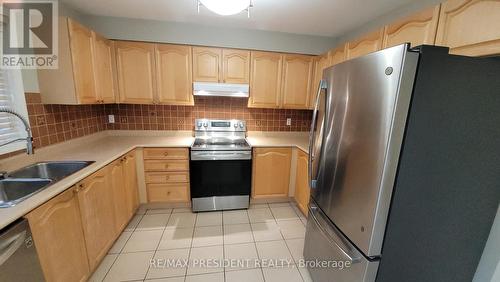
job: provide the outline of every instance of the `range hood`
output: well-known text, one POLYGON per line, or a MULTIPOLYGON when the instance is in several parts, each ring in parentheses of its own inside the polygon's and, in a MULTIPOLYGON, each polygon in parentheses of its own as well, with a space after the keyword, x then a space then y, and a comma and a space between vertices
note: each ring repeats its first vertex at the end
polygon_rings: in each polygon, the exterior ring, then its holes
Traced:
POLYGON ((239 97, 244 98, 249 97, 249 84, 236 84, 220 83, 198 82, 193 82, 193 95, 198 96, 203 96, 226 97, 239 97))

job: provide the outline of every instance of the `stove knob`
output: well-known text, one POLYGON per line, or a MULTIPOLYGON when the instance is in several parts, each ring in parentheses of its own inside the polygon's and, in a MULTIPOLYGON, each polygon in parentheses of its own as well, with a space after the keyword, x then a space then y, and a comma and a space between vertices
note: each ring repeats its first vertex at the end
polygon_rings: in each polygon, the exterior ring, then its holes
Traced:
POLYGON ((197 122, 197 127, 200 128, 202 127, 202 122, 197 122))
POLYGON ((240 121, 239 126, 240 128, 244 128, 244 124, 241 122, 240 121))
POLYGON ((208 127, 208 123, 204 122, 203 125, 205 128, 208 127))
POLYGON ((239 126, 237 125, 239 124, 235 123, 233 124, 234 128, 237 128, 239 126))

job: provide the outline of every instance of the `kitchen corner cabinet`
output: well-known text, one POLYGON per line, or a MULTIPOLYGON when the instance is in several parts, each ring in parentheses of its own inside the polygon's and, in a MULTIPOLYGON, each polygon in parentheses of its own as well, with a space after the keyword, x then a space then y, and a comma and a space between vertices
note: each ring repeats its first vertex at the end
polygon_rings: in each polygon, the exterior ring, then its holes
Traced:
POLYGON ((359 57, 379 50, 382 48, 382 44, 384 28, 375 31, 367 34, 358 39, 351 41, 347 43, 346 58, 351 59, 359 57))
POLYGON ((31 212, 26 216, 29 222, 44 275, 47 281, 87 281, 90 274, 85 242, 82 226, 81 216, 79 206, 74 187, 55 197, 31 212))
POLYGON ((76 189, 81 215, 86 246, 90 269, 94 269, 105 255, 112 244, 116 236, 114 207, 113 202, 114 201, 112 187, 111 188, 107 169, 101 169, 77 184, 76 189))
POLYGON ((296 174, 295 193, 294 198, 299 208, 303 213, 306 217, 308 213, 308 207, 310 196, 310 190, 308 178, 308 155, 301 150, 297 149, 298 153, 297 157, 296 170, 296 174))
POLYGON ((309 104, 310 95, 312 86, 313 64, 313 56, 301 55, 285 54, 283 57, 283 74, 281 96, 281 108, 290 109, 307 109, 309 104))
POLYGON ((125 155, 122 159, 123 159, 123 169, 125 185, 127 204, 129 219, 134 215, 139 205, 138 183, 136 165, 136 154, 135 149, 125 155))
POLYGON ((249 72, 250 52, 245 50, 228 49, 222 48, 198 47, 192 47, 193 59, 193 80, 196 82, 232 83, 237 83, 244 84, 249 82, 249 72))
POLYGON ((110 186, 113 192, 113 202, 115 218, 115 227, 116 235, 118 236, 128 223, 131 215, 128 203, 127 191, 125 183, 126 183, 124 165, 123 167, 124 157, 116 160, 107 166, 108 174, 109 176, 110 186))
POLYGON ((450 0, 441 4, 441 8, 436 39, 436 45, 445 46, 450 47, 450 53, 471 56, 475 56, 496 55, 500 54, 500 30, 499 26, 500 20, 500 1, 468 0, 450 0))
POLYGON ((119 103, 146 104, 151 104, 156 103, 155 99, 155 61, 154 63, 155 44, 149 43, 122 41, 115 41, 116 62, 117 68, 117 75, 119 94, 119 103))
POLYGON ((397 21, 386 26, 384 31, 383 48, 386 48, 405 43, 410 42, 412 47, 424 44, 430 45, 434 45, 438 22, 440 7, 439 5, 434 7, 424 10, 410 16, 397 21))
POLYGON ((43 104, 81 104, 114 103, 116 94, 115 83, 115 78, 113 72, 114 59, 112 49, 112 43, 99 35, 70 18, 60 17, 59 22, 59 44, 58 65, 58 69, 38 69, 38 75, 39 87, 43 104))
POLYGON ((269 52, 251 51, 251 57, 250 92, 250 96, 248 102, 248 107, 259 108, 279 108, 280 104, 280 98, 282 78, 282 66, 283 58, 282 54, 269 52))
POLYGON ((194 101, 192 93, 192 51, 190 46, 183 45, 161 44, 157 44, 155 53, 156 67, 156 73, 157 77, 156 84, 158 98, 158 102, 162 104, 179 105, 194 105, 194 101))
POLYGON ((275 198, 288 197, 290 178, 291 155, 292 153, 291 148, 254 148, 253 155, 252 198, 275 198))

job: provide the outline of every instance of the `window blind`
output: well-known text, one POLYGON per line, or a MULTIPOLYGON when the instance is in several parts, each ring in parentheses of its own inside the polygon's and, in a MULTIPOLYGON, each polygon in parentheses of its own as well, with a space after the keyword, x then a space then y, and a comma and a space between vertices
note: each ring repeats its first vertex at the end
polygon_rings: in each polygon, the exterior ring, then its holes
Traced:
MULTIPOLYGON (((24 127, 17 117, 7 113, 0 113, 0 144, 14 139, 19 138, 25 137, 26 133, 24 127)), ((9 87, 9 79, 8 70, 0 69, 0 107, 4 107, 17 111, 16 103, 13 98, 13 91, 12 87, 9 87)))

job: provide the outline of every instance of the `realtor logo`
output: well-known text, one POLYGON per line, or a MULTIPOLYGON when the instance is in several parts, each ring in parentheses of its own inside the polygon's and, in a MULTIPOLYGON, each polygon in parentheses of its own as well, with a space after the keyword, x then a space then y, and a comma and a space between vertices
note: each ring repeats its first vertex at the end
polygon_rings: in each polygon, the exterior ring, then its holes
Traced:
POLYGON ((36 1, 20 0, 15 1, 3 1, 1 6, 2 12, 2 50, 1 67, 6 68, 39 69, 52 69, 57 68, 58 24, 57 1, 53 0, 36 1))

